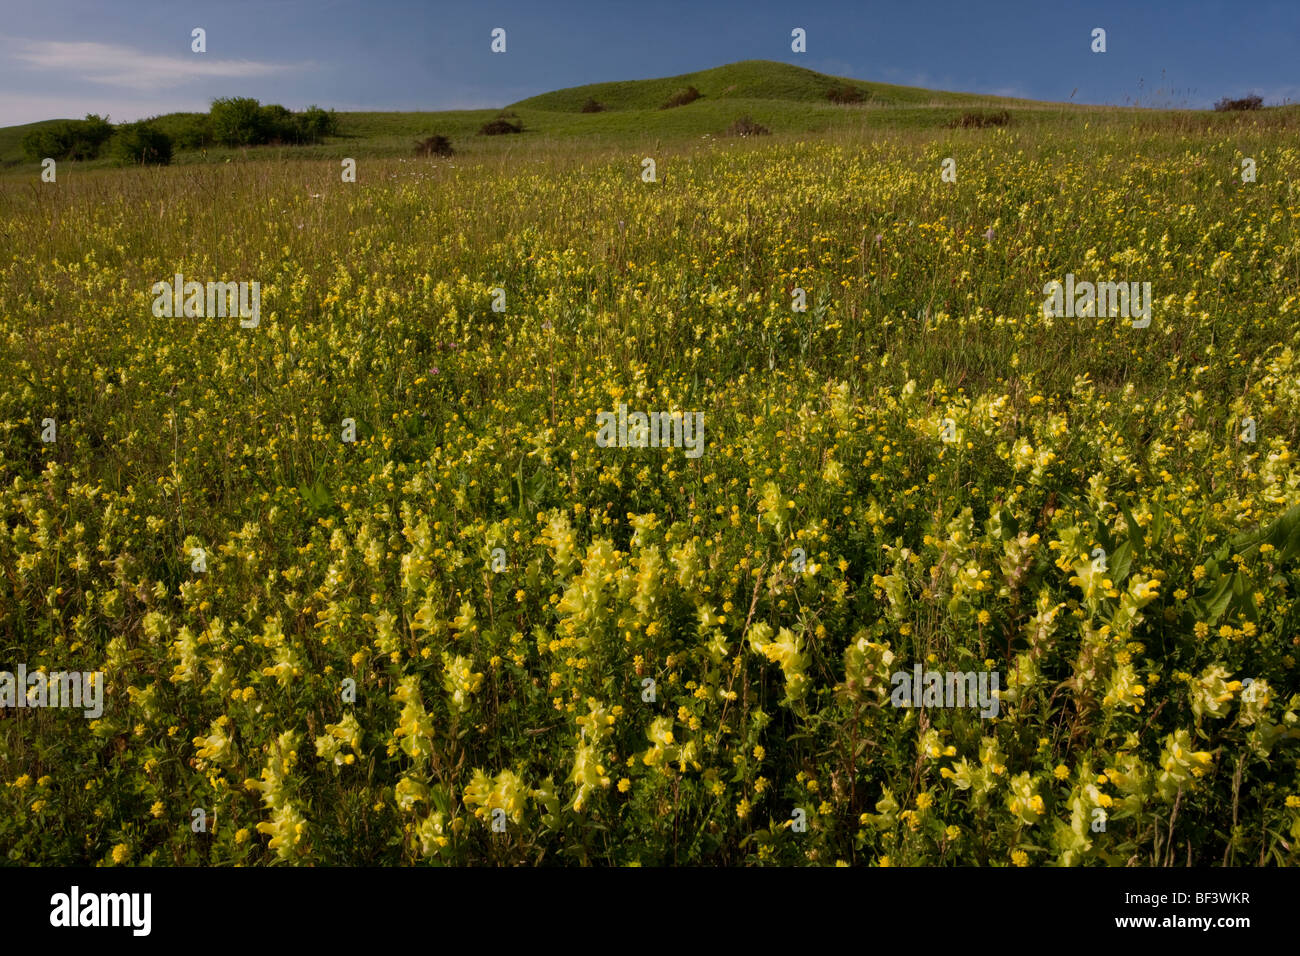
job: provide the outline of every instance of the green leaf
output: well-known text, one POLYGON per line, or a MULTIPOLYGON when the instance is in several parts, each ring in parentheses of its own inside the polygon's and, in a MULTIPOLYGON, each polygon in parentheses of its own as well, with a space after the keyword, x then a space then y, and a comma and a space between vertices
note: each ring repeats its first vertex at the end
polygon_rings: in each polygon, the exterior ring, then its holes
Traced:
POLYGON ((1149 528, 1150 535, 1152 542, 1160 542, 1163 533, 1165 512, 1161 506, 1157 503, 1151 504, 1152 518, 1149 528))
POLYGON ((1135 520, 1131 511, 1126 504, 1120 503, 1119 507, 1125 519, 1134 551, 1140 557, 1144 556, 1146 543, 1142 529, 1135 520))
POLYGON ((1209 625, 1214 625, 1227 608, 1232 598, 1232 586, 1234 575, 1225 575, 1219 579, 1215 586, 1203 599, 1206 612, 1206 620, 1209 625))
POLYGON ((1107 562, 1108 570, 1108 576, 1118 589, 1127 576, 1131 567, 1133 547, 1131 539, 1125 541, 1116 549, 1107 562))

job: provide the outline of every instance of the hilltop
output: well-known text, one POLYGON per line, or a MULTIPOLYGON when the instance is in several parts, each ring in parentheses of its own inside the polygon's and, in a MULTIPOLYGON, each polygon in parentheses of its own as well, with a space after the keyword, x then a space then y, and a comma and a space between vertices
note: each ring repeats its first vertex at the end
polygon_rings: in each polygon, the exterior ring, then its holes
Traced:
POLYGON ((701 71, 662 78, 598 83, 562 89, 512 103, 510 108, 560 112, 579 112, 590 98, 612 111, 658 110, 675 91, 693 85, 702 95, 698 102, 757 100, 826 105, 831 90, 848 86, 863 95, 862 106, 877 107, 961 106, 982 105, 1041 105, 1030 101, 877 83, 828 75, 790 64, 765 60, 747 60, 701 71))

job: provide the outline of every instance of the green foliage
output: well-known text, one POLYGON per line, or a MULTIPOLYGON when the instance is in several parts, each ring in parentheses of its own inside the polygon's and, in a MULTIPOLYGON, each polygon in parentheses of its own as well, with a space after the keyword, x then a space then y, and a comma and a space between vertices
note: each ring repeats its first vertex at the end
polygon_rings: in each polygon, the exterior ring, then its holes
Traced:
POLYGON ((666 110, 686 105, 693 102, 701 97, 701 92, 692 85, 675 91, 671 94, 665 102, 661 105, 660 109, 666 110))
POLYGON ((83 121, 59 121, 41 126, 25 135, 22 141, 22 147, 27 159, 37 161, 47 157, 57 160, 91 160, 98 156, 103 145, 113 135, 113 128, 106 119, 94 114, 88 114, 83 121))
POLYGON ((449 156, 455 154, 449 137, 439 134, 435 134, 417 143, 415 147, 416 154, 420 156, 449 156))
POLYGON ((301 113, 295 115, 299 142, 311 144, 322 142, 328 137, 337 135, 339 130, 339 119, 334 110, 327 111, 313 104, 301 113))
POLYGON ((756 122, 750 116, 744 116, 733 122, 726 132, 727 135, 743 137, 761 135, 770 135, 770 129, 756 122))
POLYGON ((826 97, 830 102, 838 104, 854 104, 862 102, 865 98, 865 94, 860 89, 850 84, 846 83, 829 88, 826 92, 826 97))
POLYGON ((210 115, 213 134, 217 142, 232 147, 255 145, 266 141, 266 132, 263 112, 258 101, 250 97, 216 98, 211 105, 210 115))
POLYGON ((172 158, 173 146, 171 138, 153 123, 148 120, 119 126, 113 138, 111 148, 114 158, 121 163, 135 165, 168 165, 172 158))
POLYGON ((315 105, 300 113, 294 113, 279 104, 262 105, 255 99, 247 98, 214 99, 209 118, 213 139, 226 146, 284 145, 316 144, 338 132, 338 116, 333 110, 327 111, 315 105))
POLYGON ((521 133, 523 129, 522 123, 513 123, 507 119, 499 117, 484 124, 479 130, 480 135, 490 136, 521 133))
POLYGON ((205 149, 214 144, 216 139, 210 114, 194 114, 185 117, 177 125, 176 131, 172 136, 175 147, 180 150, 190 150, 205 149))

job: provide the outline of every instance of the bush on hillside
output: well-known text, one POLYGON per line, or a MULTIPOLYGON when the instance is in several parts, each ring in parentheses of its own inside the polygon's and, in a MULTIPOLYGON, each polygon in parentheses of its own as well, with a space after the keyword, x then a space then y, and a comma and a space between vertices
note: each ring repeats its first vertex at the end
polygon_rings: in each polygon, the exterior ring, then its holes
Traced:
POLYGON ((589 97, 584 103, 581 108, 581 112, 586 113, 596 113, 605 111, 606 107, 602 104, 598 102, 593 98, 589 97))
POLYGON ((218 143, 228 146, 248 146, 264 142, 264 119, 258 100, 246 97, 214 99, 211 105, 210 116, 213 134, 218 143))
POLYGON ((770 135, 770 130, 754 121, 751 117, 745 116, 736 120, 726 131, 726 135, 745 137, 757 135, 770 135))
POLYGON ((337 113, 333 110, 325 110, 315 105, 311 105, 303 112, 296 115, 299 135, 302 141, 309 144, 321 142, 328 136, 338 135, 339 127, 337 113))
POLYGON ((830 88, 827 92, 827 99, 833 103, 842 104, 852 104, 861 102, 866 98, 861 90, 848 84, 844 84, 840 86, 830 88))
POLYGON ((166 165, 170 163, 173 151, 172 139, 147 120, 120 126, 114 135, 111 148, 114 158, 122 163, 136 165, 166 165))
POLYGON ((1234 99, 1226 97, 1220 99, 1214 106, 1214 111, 1229 111, 1256 110, 1262 107, 1263 101, 1261 96, 1253 94, 1242 98, 1234 99))
POLYGON ((436 134, 417 143, 415 147, 416 156, 451 156, 454 152, 449 138, 443 135, 436 134))
POLYGON ((298 138, 297 124, 291 111, 279 104, 271 104, 260 107, 257 121, 258 131, 254 144, 285 145, 295 143, 298 138))
POLYGON ((516 123, 512 123, 506 119, 499 117, 481 126, 479 133, 481 135, 498 135, 514 133, 521 133, 523 130, 522 124, 516 123))
POLYGON ((199 114, 192 116, 186 117, 175 125, 172 135, 172 141, 175 148, 181 150, 204 149, 214 144, 215 140, 211 118, 208 114, 199 114))
POLYGON ((98 156, 103 145, 113 134, 113 126, 104 118, 94 114, 88 114, 83 121, 65 121, 47 125, 26 134, 22 141, 22 148, 29 159, 40 160, 48 157, 58 160, 89 160, 98 156))
POLYGON ((685 105, 694 101, 700 98, 702 94, 692 85, 683 89, 679 89, 670 96, 659 109, 669 109, 685 105))
POLYGON ((294 113, 278 103, 263 105, 253 98, 241 97, 214 100, 208 118, 212 140, 226 146, 281 145, 315 144, 338 132, 337 114, 314 105, 300 113, 294 113))
POLYGON ((945 125, 949 128, 982 128, 1009 125, 1011 117, 1008 111, 1003 110, 990 113, 972 112, 967 112, 945 125))

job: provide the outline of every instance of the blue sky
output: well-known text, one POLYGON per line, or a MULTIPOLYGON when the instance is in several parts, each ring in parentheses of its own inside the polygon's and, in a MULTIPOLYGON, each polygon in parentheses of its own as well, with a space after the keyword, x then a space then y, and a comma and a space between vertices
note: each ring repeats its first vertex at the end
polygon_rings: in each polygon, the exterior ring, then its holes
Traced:
POLYGON ((0 0, 0 126, 97 112, 119 123, 175 110, 205 110, 213 97, 245 95, 299 109, 313 103, 340 110, 424 110, 498 107, 536 93, 591 82, 666 76, 752 58, 782 60, 837 75, 941 89, 1096 103, 1207 107, 1221 96, 1258 92, 1270 103, 1300 99, 1300 1, 1282 0, 1073 2, 1069 0, 1011 2, 754 0, 453 0, 0 0), (807 30, 808 53, 791 53, 790 31, 796 26, 807 30), (489 48, 492 28, 507 29, 507 53, 494 55, 489 48), (1107 29, 1107 53, 1089 51, 1093 27, 1107 29), (207 30, 207 53, 190 52, 192 28, 207 30))

